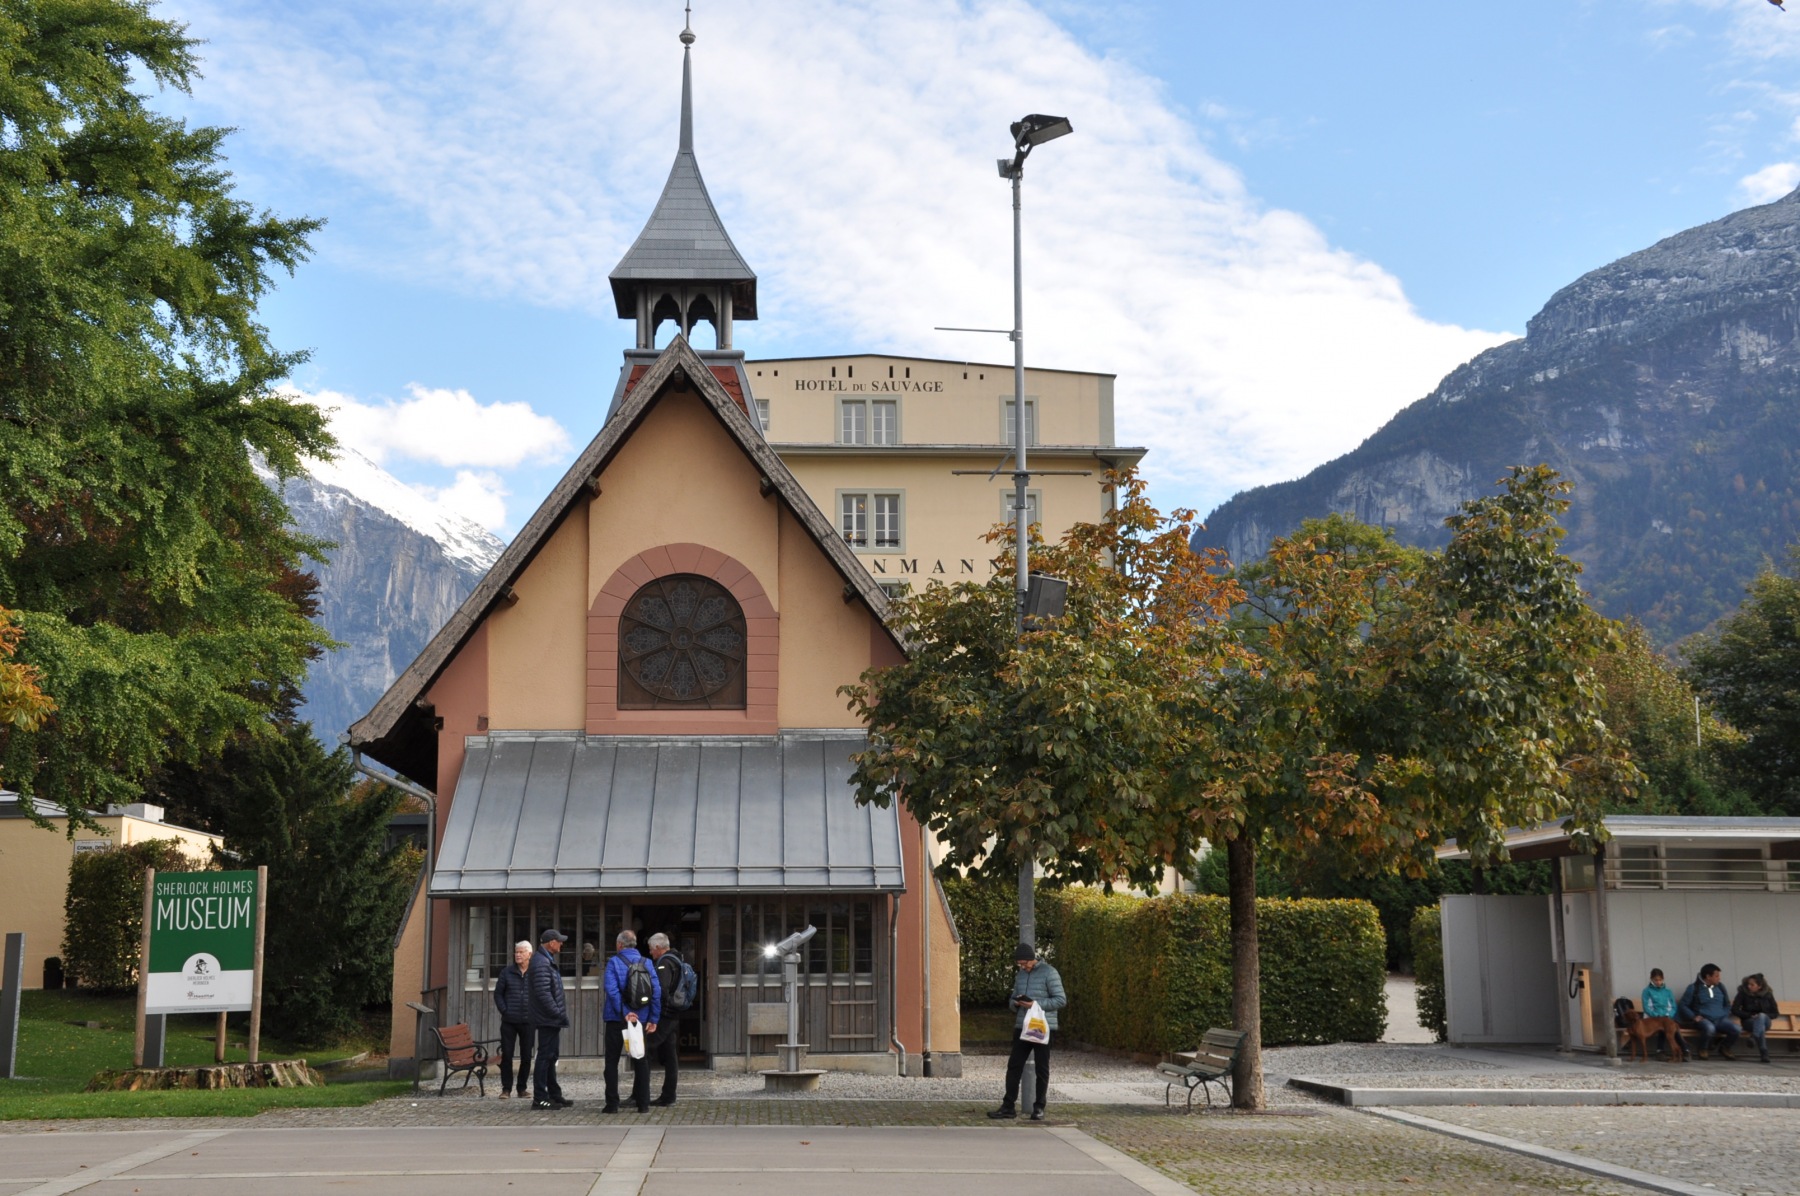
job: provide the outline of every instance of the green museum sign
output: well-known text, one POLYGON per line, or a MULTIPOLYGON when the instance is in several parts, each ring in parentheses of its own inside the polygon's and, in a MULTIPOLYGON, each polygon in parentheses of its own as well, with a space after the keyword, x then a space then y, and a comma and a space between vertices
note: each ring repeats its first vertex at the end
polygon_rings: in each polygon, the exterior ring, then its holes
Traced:
POLYGON ((254 1004, 260 901, 257 870, 224 872, 155 873, 145 918, 148 943, 144 1013, 154 1014, 251 1010, 254 1004))

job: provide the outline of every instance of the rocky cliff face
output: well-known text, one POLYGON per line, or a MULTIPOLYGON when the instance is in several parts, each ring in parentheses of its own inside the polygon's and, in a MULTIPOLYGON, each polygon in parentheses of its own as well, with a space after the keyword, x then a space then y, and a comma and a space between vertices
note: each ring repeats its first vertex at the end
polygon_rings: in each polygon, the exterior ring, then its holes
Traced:
POLYGON ((1697 630, 1733 607, 1765 557, 1778 557, 1800 537, 1800 190, 1785 198, 1679 234, 1588 274, 1555 294, 1528 326, 1526 337, 1485 352, 1447 376, 1433 393, 1402 411, 1357 449, 1298 480, 1241 493, 1212 514, 1195 545, 1224 547, 1234 559, 1252 559, 1305 518, 1340 510, 1391 527, 1407 542, 1436 547, 1447 539, 1442 521, 1460 502, 1487 492, 1509 465, 1548 462, 1577 484, 1564 547, 1584 565, 1584 581, 1598 608, 1615 617, 1636 615, 1664 642, 1697 630))
POLYGON ((289 480, 283 492, 296 525, 303 534, 336 543, 327 563, 318 567, 321 626, 343 645, 312 665, 304 688, 303 717, 311 720, 316 734, 330 746, 352 722, 367 711, 462 602, 504 548, 503 542, 469 521, 443 511, 357 453, 344 449, 336 461, 316 464, 308 476, 289 480))

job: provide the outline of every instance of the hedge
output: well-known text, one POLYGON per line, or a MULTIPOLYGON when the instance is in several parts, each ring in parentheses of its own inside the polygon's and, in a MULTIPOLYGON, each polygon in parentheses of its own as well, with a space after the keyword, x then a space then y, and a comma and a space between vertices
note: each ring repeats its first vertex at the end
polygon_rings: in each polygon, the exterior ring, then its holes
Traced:
MULTIPOLYGON (((1003 1006, 1008 1000, 1015 971, 1013 956, 1018 941, 1017 886, 1013 878, 952 877, 942 880, 960 938, 961 1000, 966 1007, 1003 1006)), ((1036 904, 1039 949, 1046 954, 1054 954, 1056 904, 1052 895, 1057 891, 1040 887, 1036 904)))
POLYGON ((178 840, 154 839, 101 851, 73 855, 65 900, 65 922, 62 956, 66 974, 80 986, 104 990, 122 990, 135 986, 141 947, 144 869, 152 867, 160 872, 205 870, 208 864, 191 860, 178 840))
MULTIPOLYGON (((1070 999, 1059 1020, 1069 1037, 1095 1045, 1152 1055, 1194 1048, 1207 1028, 1232 1025, 1229 908, 1226 898, 1186 894, 1152 898, 1106 895, 1094 890, 1068 889, 1040 897, 1040 919, 1047 905, 1059 932, 1054 959, 1070 999)), ((1385 1028, 1385 940, 1375 907, 1361 900, 1262 899, 1257 902, 1262 976, 1262 1037, 1264 1045, 1380 1040, 1385 1028)))
POLYGON ((1420 1024, 1434 1033, 1436 1041, 1447 1041, 1447 1017, 1445 999, 1440 907, 1436 905, 1420 906, 1413 914, 1411 931, 1414 953, 1417 1013, 1420 1024))

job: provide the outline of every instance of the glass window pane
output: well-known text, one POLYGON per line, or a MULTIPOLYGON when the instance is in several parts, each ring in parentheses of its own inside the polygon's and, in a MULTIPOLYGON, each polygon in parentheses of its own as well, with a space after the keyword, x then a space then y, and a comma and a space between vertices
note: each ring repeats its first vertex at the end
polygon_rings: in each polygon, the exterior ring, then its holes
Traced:
POLYGON ((898 548, 901 541, 900 516, 900 496, 896 494, 874 495, 875 521, 875 543, 876 547, 898 548))
POLYGON ((867 900, 853 902, 852 915, 852 927, 854 968, 857 973, 867 974, 873 971, 873 954, 872 931, 873 904, 867 900))
POLYGON ((840 529, 847 542, 853 545, 862 546, 867 545, 867 514, 868 496, 863 494, 845 494, 841 496, 840 529))
POLYGON ((867 427, 867 404, 862 401, 840 400, 840 443, 851 444, 864 444, 868 442, 867 427))
POLYGON ((715 907, 715 916, 718 921, 718 946, 719 958, 718 969, 721 976, 731 976, 737 974, 737 910, 735 904, 721 903, 715 907))
POLYGON ((769 429, 770 411, 770 401, 763 399, 755 400, 757 421, 761 431, 766 435, 769 429))
POLYGON ((871 443, 879 445, 899 444, 898 429, 898 406, 895 401, 885 400, 872 402, 872 427, 871 443))

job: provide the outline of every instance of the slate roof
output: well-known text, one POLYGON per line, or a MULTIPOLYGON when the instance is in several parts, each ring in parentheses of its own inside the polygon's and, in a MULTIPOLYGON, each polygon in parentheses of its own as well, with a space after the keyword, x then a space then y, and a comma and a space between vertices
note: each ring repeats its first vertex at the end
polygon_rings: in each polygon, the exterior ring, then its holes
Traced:
POLYGON ((698 282, 733 283, 733 319, 755 320, 755 275, 734 245, 714 207, 701 176, 692 144, 692 112, 689 52, 684 50, 680 144, 662 194, 638 237, 609 277, 619 318, 635 319, 637 283, 698 282))
POLYGON ((777 737, 588 737, 570 733, 499 734, 470 738, 430 890, 435 897, 576 891, 695 892, 903 890, 905 884, 897 810, 855 805, 850 756, 867 745, 862 733, 790 732, 777 737))

